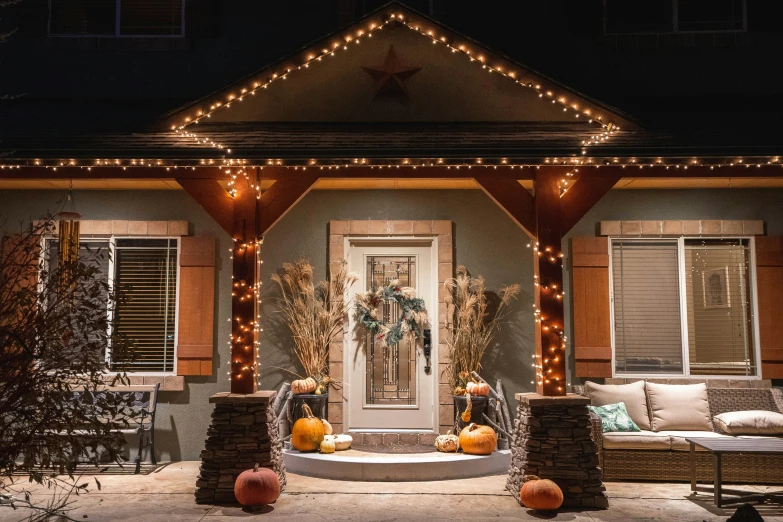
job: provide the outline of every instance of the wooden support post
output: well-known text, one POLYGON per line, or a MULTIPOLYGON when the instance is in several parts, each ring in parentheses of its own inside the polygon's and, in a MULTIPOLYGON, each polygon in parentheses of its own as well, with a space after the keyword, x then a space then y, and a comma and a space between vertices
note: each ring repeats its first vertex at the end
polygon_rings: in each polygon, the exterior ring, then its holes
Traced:
POLYGON ((257 251, 260 245, 260 240, 257 227, 259 206, 256 191, 252 188, 249 180, 243 176, 237 176, 235 183, 235 192, 233 204, 233 228, 232 232, 233 248, 232 303, 231 392, 239 394, 251 394, 257 391, 256 303, 257 273, 258 269, 257 258, 257 251))
POLYGON ((560 187, 559 182, 565 173, 560 169, 542 169, 537 172, 535 183, 535 204, 537 223, 537 242, 534 249, 535 285, 534 289, 536 317, 536 390, 541 396, 561 396, 566 394, 566 345, 564 333, 563 277, 561 243, 562 232, 560 187))

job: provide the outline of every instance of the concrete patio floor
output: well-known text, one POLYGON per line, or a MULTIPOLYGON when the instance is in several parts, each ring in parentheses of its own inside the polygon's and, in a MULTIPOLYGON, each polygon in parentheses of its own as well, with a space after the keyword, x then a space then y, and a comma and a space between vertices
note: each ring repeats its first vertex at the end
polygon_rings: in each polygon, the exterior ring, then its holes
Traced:
MULTIPOLYGON (((330 520, 405 521, 409 520, 452 521, 473 518, 500 520, 538 520, 542 519, 524 508, 504 489, 506 475, 469 479, 428 482, 386 483, 335 481, 288 474, 288 486, 276 503, 258 512, 245 512, 238 506, 196 505, 193 493, 199 462, 176 462, 161 467, 146 475, 99 475, 103 490, 91 487, 91 492, 78 498, 78 507, 69 514, 74 519, 106 521, 127 521, 136 520, 173 522, 186 521, 215 522, 240 518, 295 521, 330 520)), ((687 484, 633 483, 606 483, 611 507, 607 510, 558 513, 553 519, 563 521, 725 521, 736 509, 715 509, 711 495, 700 493, 694 500, 687 484)), ((783 506, 757 506, 765 521, 783 521, 783 506)), ((0 521, 24 520, 25 513, 0 506, 0 521)), ((32 488, 33 502, 44 500, 47 491, 32 488)), ((743 490, 764 491, 776 488, 742 486, 743 490)))

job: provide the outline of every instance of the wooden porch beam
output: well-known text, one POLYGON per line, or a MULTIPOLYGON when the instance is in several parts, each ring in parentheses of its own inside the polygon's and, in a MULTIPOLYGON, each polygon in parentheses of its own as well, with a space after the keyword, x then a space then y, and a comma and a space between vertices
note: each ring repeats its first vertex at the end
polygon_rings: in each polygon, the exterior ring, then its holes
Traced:
POLYGON ((612 189, 621 178, 622 174, 615 170, 601 173, 597 175, 588 170, 560 197, 561 209, 560 217, 561 235, 563 236, 574 227, 583 216, 605 195, 612 189))
POLYGON ((515 179, 503 179, 483 177, 476 177, 475 180, 492 200, 505 211, 508 216, 532 238, 536 238, 536 209, 534 197, 515 179))
POLYGON ((176 180, 188 194, 196 200, 196 201, 227 233, 231 234, 234 228, 233 217, 233 207, 234 201, 230 194, 214 179, 198 179, 176 178, 176 180))
POLYGON ((315 173, 305 176, 283 177, 274 182, 271 187, 262 193, 259 202, 259 221, 258 230, 259 236, 263 236, 275 224, 298 202, 312 189, 319 176, 315 173))

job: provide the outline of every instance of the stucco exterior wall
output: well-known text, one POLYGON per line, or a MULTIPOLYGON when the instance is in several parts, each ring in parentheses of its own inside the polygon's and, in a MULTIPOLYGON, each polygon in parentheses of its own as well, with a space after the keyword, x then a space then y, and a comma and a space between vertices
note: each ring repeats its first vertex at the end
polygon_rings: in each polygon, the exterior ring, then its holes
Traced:
MULTIPOLYGON (((273 307, 274 290, 268 275, 284 262, 300 256, 308 257, 316 268, 315 277, 324 278, 328 259, 328 221, 350 219, 401 220, 450 220, 454 222, 454 263, 467 265, 474 273, 484 274, 492 291, 507 283, 521 283, 523 290, 509 323, 503 327, 496 348, 486 356, 484 376, 504 379, 514 412, 516 408, 513 393, 532 390, 533 319, 532 310, 532 252, 527 248, 528 238, 483 192, 476 190, 361 190, 353 191, 312 191, 265 236, 262 252, 263 263, 261 362, 261 381, 263 389, 273 389, 292 377, 280 368, 297 369, 289 349, 290 340, 273 307)), ((227 375, 231 273, 229 236, 183 191, 79 191, 75 193, 76 208, 88 219, 189 220, 191 235, 216 235, 218 244, 214 375, 207 377, 186 377, 184 392, 162 392, 158 409, 156 443, 162 460, 198 459, 212 409, 208 402, 209 395, 229 389, 227 375)), ((783 234, 783 190, 623 190, 610 192, 577 224, 563 242, 564 255, 568 256, 569 237, 595 234, 595 224, 602 220, 637 219, 763 219, 769 234, 783 234)), ((11 230, 23 219, 38 218, 48 209, 56 209, 64 193, 53 191, 5 191, 0 191, 0 229, 11 230)), ((566 298, 566 329, 570 338, 572 327, 571 306, 566 298)), ((572 373, 573 359, 569 343, 569 368, 572 373)), ((570 273, 566 273, 566 297, 569 291, 570 273)))

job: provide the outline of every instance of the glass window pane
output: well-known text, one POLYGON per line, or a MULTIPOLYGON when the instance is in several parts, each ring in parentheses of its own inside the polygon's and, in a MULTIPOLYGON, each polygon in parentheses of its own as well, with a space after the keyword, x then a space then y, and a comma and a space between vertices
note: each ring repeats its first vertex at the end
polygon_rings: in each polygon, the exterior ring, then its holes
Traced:
MULTIPOLYGON (((108 288, 110 256, 109 241, 87 241, 81 240, 79 248, 79 261, 85 265, 95 268, 94 280, 99 282, 102 286, 97 293, 89 297, 77 289, 76 294, 78 299, 83 300, 82 304, 105 310, 108 318, 108 288)), ((57 306, 62 300, 57 298, 57 285, 54 281, 59 265, 59 241, 55 239, 48 239, 46 243, 44 264, 48 274, 50 283, 46 287, 47 294, 46 298, 47 306, 57 306)), ((105 330, 93 332, 88 336, 89 342, 101 344, 101 352, 95 355, 104 361, 108 332, 108 323, 105 330)), ((63 346, 58 353, 59 361, 66 364, 73 354, 69 354, 63 346)), ((86 283, 86 280, 82 280, 88 288, 96 288, 93 284, 86 283)), ((84 343, 75 343, 74 346, 77 350, 84 343)))
POLYGON ((727 239, 690 239, 685 241, 685 266, 690 374, 695 375, 756 375, 756 365, 753 348, 749 245, 747 240, 727 239))
POLYGON ((742 30, 744 26, 744 15, 743 0, 678 0, 678 30, 683 31, 713 31, 742 30))
POLYGON ((155 35, 168 36, 177 36, 182 35, 183 10, 184 0, 121 0, 120 35, 138 35, 151 36, 155 35))
POLYGON ((673 32, 672 0, 605 0, 605 16, 606 30, 607 34, 628 33, 673 32))
POLYGON ((54 35, 115 35, 116 17, 116 0, 51 0, 50 15, 50 33, 54 35))
POLYGON ((149 240, 145 249, 143 240, 134 240, 127 242, 119 240, 115 250, 115 280, 124 298, 118 305, 115 320, 116 333, 125 337, 131 342, 130 351, 120 357, 115 354, 112 358, 112 368, 118 371, 153 372, 168 372, 174 369, 177 257, 176 245, 173 240, 171 248, 167 247, 168 240, 149 240))
MULTIPOLYGON (((417 360, 415 347, 406 339, 390 347, 373 335, 368 333, 366 337, 367 361, 367 389, 365 395, 365 403, 379 405, 411 405, 416 404, 417 393, 416 388, 416 370, 417 360)), ((416 287, 416 256, 367 256, 367 279, 364 286, 368 290, 374 290, 395 281, 402 287, 416 287)), ((397 303, 382 302, 378 304, 377 312, 387 326, 395 325, 402 311, 397 303)))
POLYGON ((676 240, 658 241, 630 240, 612 241, 612 262, 615 348, 615 367, 617 373, 650 374, 658 373, 679 374, 683 372, 680 307, 680 290, 678 270, 678 245, 676 240))

